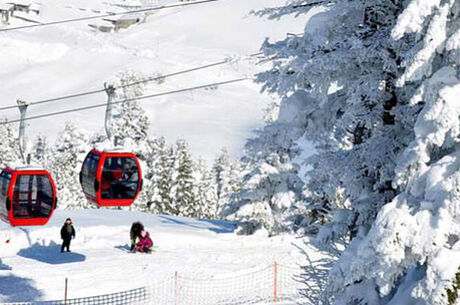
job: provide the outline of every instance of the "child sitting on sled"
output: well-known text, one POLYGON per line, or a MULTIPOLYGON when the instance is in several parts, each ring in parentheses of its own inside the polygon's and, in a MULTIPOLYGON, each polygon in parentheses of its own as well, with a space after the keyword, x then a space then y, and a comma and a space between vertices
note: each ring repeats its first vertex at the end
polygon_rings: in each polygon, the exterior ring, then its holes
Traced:
POLYGON ((138 243, 136 244, 135 249, 140 252, 147 253, 151 253, 154 245, 152 240, 150 237, 148 232, 144 230, 143 229, 140 233, 140 239, 138 243))

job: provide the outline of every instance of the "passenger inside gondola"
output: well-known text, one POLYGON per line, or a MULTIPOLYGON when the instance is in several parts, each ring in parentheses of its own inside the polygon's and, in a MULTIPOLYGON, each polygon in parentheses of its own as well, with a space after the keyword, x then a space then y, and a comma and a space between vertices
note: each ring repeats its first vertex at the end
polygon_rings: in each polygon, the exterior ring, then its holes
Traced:
POLYGON ((138 175, 138 169, 136 163, 132 158, 120 157, 109 157, 105 160, 102 174, 101 193, 101 197, 104 199, 131 199, 135 197, 138 185, 139 178, 138 175))

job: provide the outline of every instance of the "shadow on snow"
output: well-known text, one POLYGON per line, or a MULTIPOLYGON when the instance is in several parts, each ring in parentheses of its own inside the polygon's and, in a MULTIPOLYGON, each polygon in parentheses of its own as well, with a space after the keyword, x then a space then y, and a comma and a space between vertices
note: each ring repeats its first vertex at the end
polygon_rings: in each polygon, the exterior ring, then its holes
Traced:
POLYGON ((68 253, 67 252, 61 253, 60 250, 60 245, 56 244, 55 242, 51 242, 51 244, 47 246, 42 245, 38 243, 34 244, 28 248, 22 249, 18 252, 18 255, 25 258, 32 259, 45 263, 52 264, 63 264, 81 262, 85 261, 86 257, 81 254, 72 252, 68 253))
POLYGON ((3 264, 1 258, 0 259, 0 271, 5 270, 12 270, 12 268, 10 266, 3 264))
POLYGON ((0 294, 2 297, 2 302, 25 302, 36 301, 42 298, 43 294, 32 285, 32 280, 15 276, 16 275, 0 275, 0 294))
POLYGON ((195 222, 193 223, 186 221, 182 221, 176 217, 171 217, 164 215, 159 215, 159 217, 163 223, 168 223, 177 224, 194 228, 201 229, 206 229, 216 233, 233 233, 237 227, 235 223, 219 220, 202 219, 198 219, 199 222, 195 222), (212 224, 212 227, 205 224, 200 224, 200 222, 212 224))
POLYGON ((129 252, 130 248, 131 247, 127 244, 123 245, 119 245, 114 247, 114 248, 124 251, 129 252))

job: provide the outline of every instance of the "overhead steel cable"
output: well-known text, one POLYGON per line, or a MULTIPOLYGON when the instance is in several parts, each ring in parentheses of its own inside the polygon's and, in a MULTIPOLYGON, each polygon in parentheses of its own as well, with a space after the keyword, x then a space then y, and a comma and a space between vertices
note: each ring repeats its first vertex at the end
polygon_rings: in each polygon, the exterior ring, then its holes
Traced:
MULTIPOLYGON (((133 102, 133 101, 146 99, 168 95, 200 89, 216 86, 224 85, 239 82, 250 79, 251 78, 241 78, 225 81, 212 83, 198 86, 180 89, 153 94, 141 96, 136 97, 112 102, 112 104, 116 104, 128 102, 133 102)), ((48 113, 27 117, 23 120, 25 121, 54 116, 80 111, 98 108, 107 106, 106 102, 102 103, 70 109, 54 112, 48 113)), ((19 119, 14 119, 16 120, 4 121, 0 122, 0 125, 4 125, 22 121, 19 119)))
MULTIPOLYGON (((73 94, 65 96, 59 97, 33 102, 28 103, 29 106, 32 105, 42 104, 45 103, 57 101, 71 98, 76 97, 94 94, 102 92, 104 92, 104 89, 97 89, 99 90, 88 91, 86 92, 73 94)), ((0 107, 0 111, 5 110, 13 109, 19 107, 16 105, 12 105, 8 106, 0 107)))
POLYGON ((145 79, 146 80, 141 80, 134 82, 118 86, 115 86, 115 89, 128 87, 139 84, 153 81, 157 81, 165 78, 174 76, 191 72, 216 66, 225 64, 230 62, 231 60, 230 59, 226 59, 218 62, 193 68, 188 69, 163 75, 158 76, 145 79))
POLYGON ((93 16, 89 16, 77 18, 54 21, 21 26, 9 28, 0 29, 0 32, 4 32, 30 28, 61 24, 89 20, 117 16, 123 15, 140 13, 159 10, 178 7, 189 6, 197 4, 201 4, 206 3, 219 1, 221 0, 200 0, 202 1, 197 1, 180 3, 155 7, 116 13, 110 13, 97 15, 93 16))
MULTIPOLYGON (((201 66, 183 70, 174 72, 137 81, 114 87, 116 89, 121 88, 125 88, 131 86, 152 81, 156 81, 170 77, 204 69, 210 68, 216 66, 226 64, 233 61, 230 59, 226 59, 221 61, 201 66)), ((99 89, 78 93, 52 98, 42 100, 34 101, 28 103, 29 106, 43 104, 72 98, 77 97, 95 94, 104 92, 106 89, 99 89)), ((19 107, 16 105, 10 105, 6 106, 0 107, 0 111, 12 109, 19 107)), ((248 56, 249 58, 260 55, 262 53, 256 53, 248 56)))

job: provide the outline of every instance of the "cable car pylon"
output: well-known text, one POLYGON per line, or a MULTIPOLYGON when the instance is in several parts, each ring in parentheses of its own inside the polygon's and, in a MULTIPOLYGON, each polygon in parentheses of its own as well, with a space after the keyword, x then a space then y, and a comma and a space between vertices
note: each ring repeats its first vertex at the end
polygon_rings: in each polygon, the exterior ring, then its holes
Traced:
POLYGON ((113 133, 112 126, 112 114, 116 92, 115 86, 105 83, 104 86, 107 97, 107 101, 104 125, 107 138, 115 148, 100 150, 94 148, 89 152, 84 161, 80 173, 80 183, 87 200, 101 207, 108 206, 129 206, 134 202, 142 188, 142 171, 137 157, 134 153, 118 148, 118 137, 113 133))
POLYGON ((0 174, 0 218, 13 226, 24 226, 45 225, 52 216, 57 203, 55 184, 49 172, 39 166, 30 166, 30 154, 27 154, 27 141, 25 133, 26 125, 25 121, 27 112, 28 102, 21 100, 17 100, 18 106, 21 116, 18 139, 19 152, 22 158, 23 166, 15 167, 6 167, 0 174))

